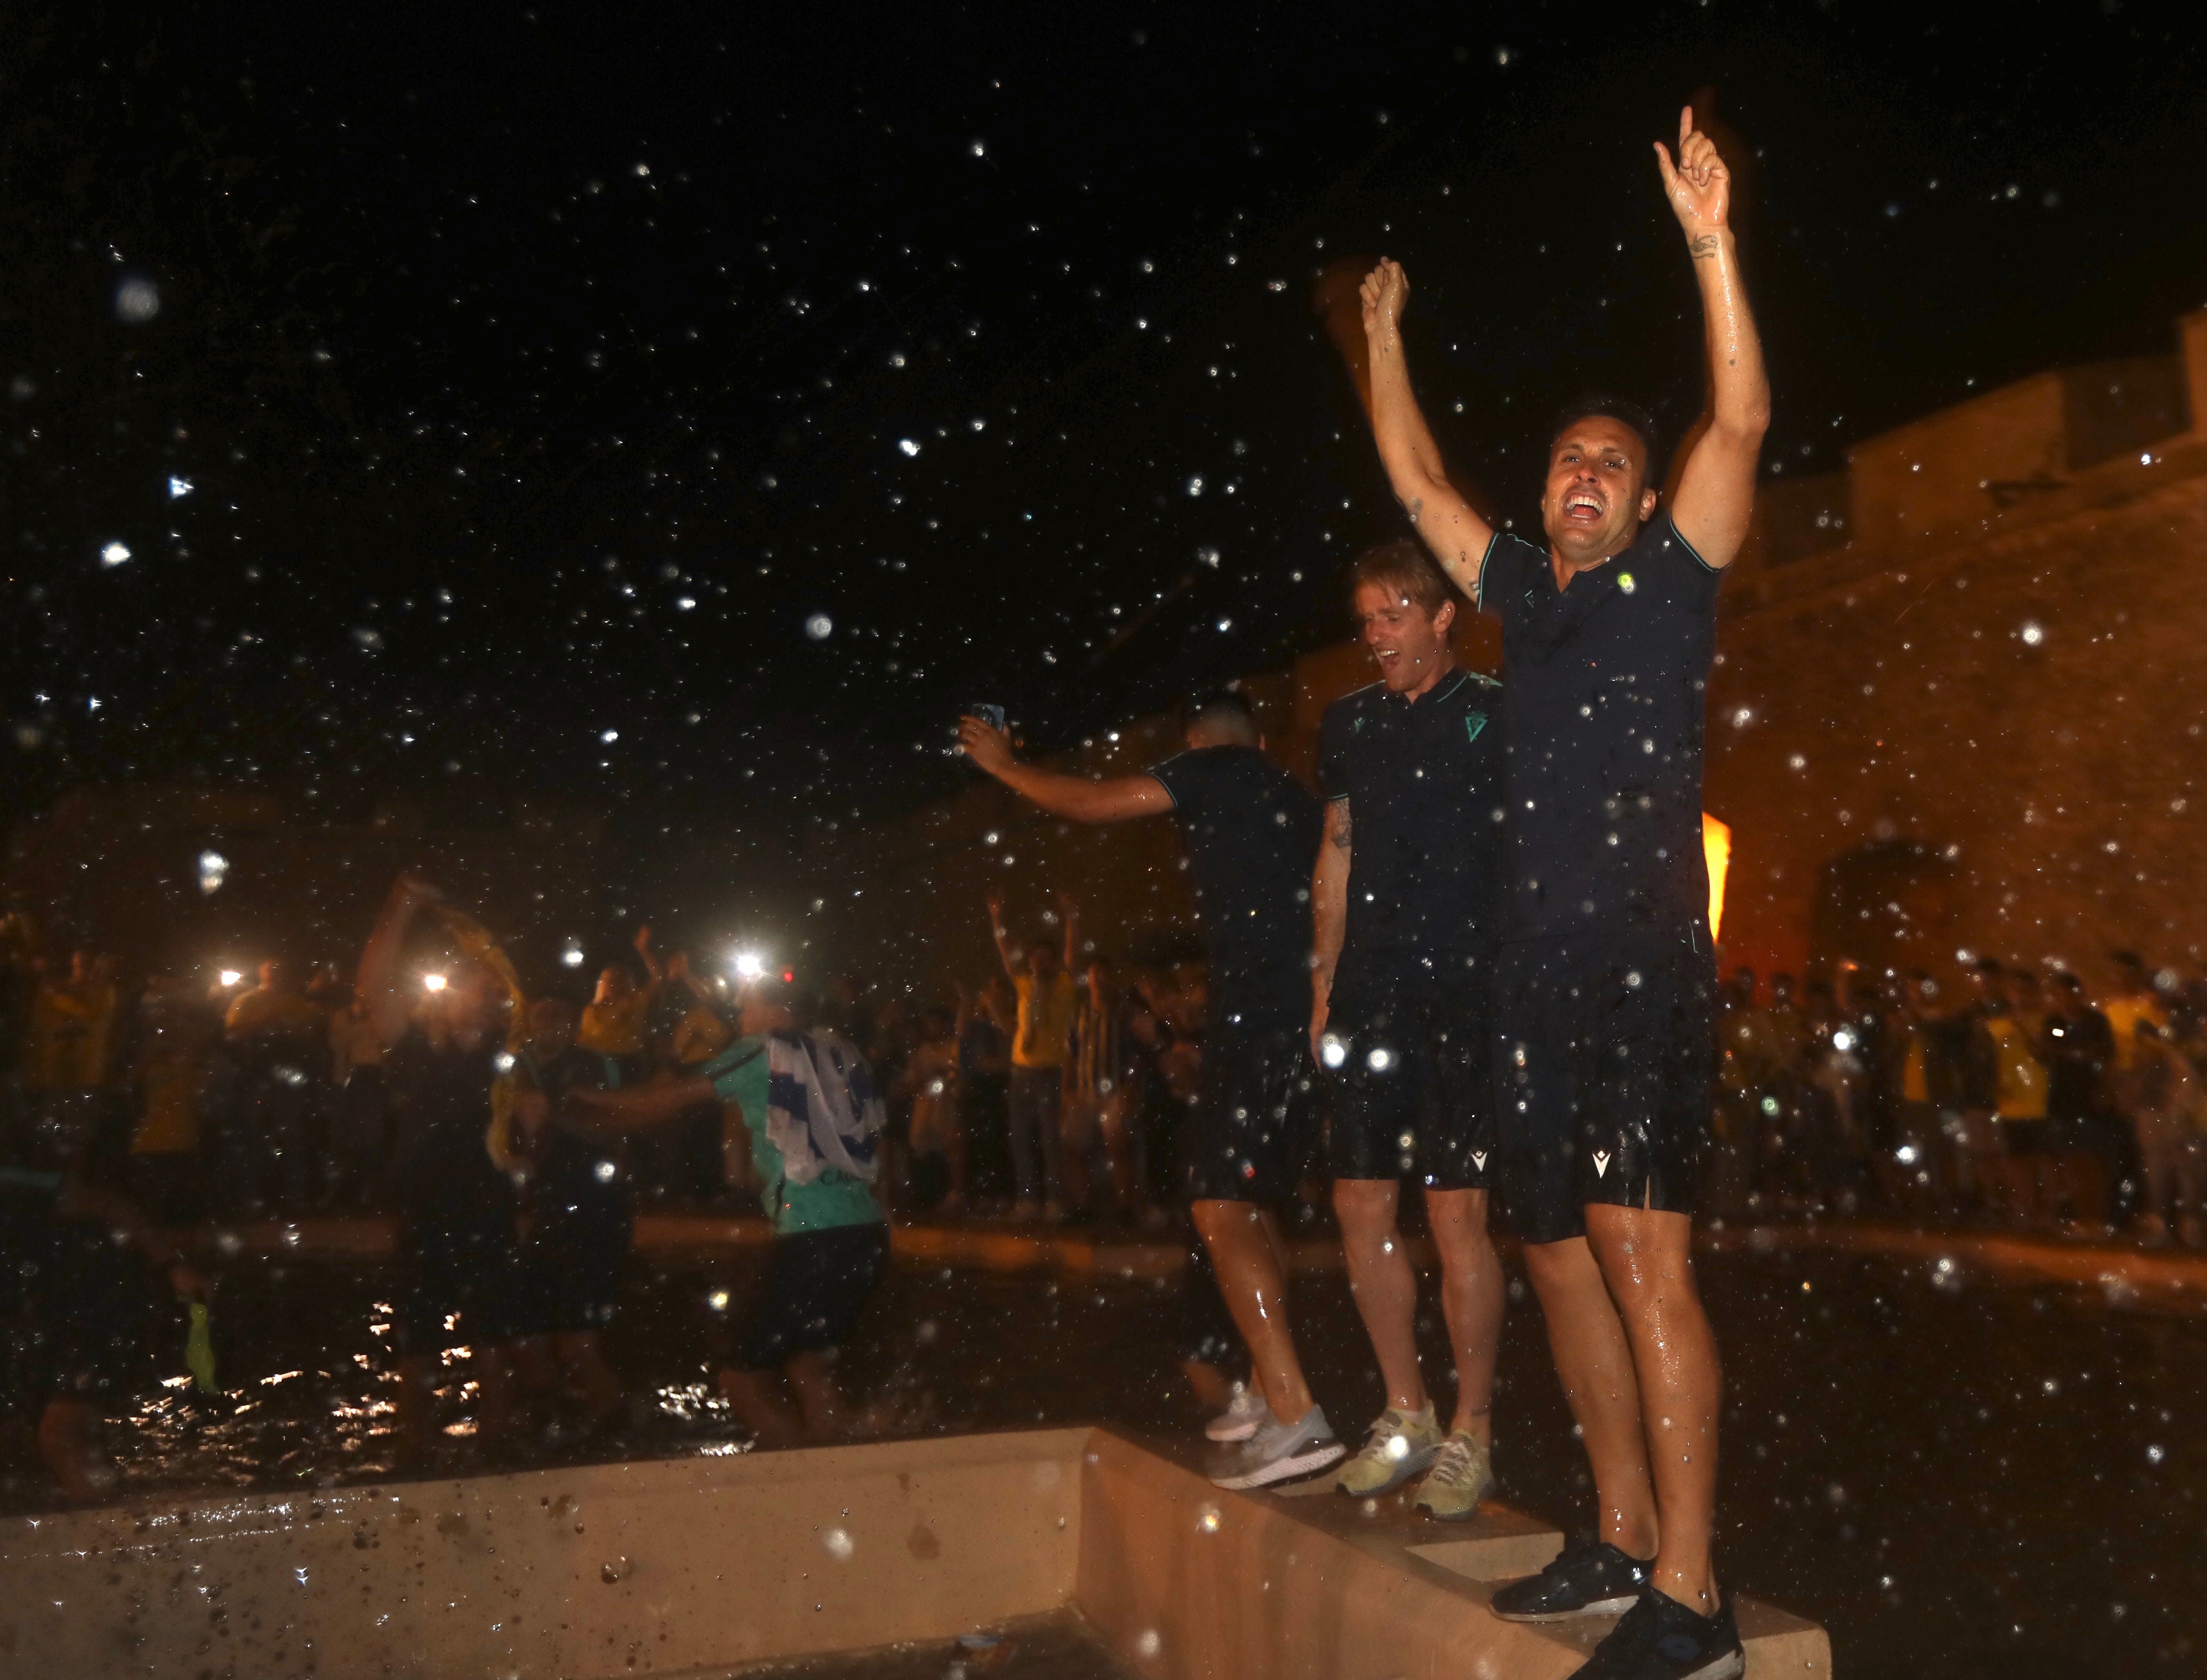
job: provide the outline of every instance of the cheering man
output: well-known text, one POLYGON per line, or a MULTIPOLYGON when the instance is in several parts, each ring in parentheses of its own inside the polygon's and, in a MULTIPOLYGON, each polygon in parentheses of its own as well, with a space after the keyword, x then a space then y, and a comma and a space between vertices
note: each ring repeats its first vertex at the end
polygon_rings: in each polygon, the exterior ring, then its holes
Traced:
POLYGON ((1312 1049, 1333 1086, 1328 1151, 1349 1282, 1388 1392, 1388 1404, 1337 1480, 1343 1493, 1371 1499, 1423 1475, 1413 1502, 1444 1519, 1468 1519, 1491 1487, 1491 1397, 1504 1287, 1488 1226, 1488 1187, 1495 1163, 1486 1007, 1494 950, 1502 746, 1490 718, 1494 684, 1458 665, 1449 642, 1457 606, 1446 579, 1415 543, 1397 541, 1360 557, 1353 571, 1354 612, 1381 679, 1329 705, 1319 730, 1319 778, 1327 801, 1325 837, 1313 873, 1312 1049), (1444 1432, 1423 1384, 1415 1343, 1416 1281, 1397 1222, 1403 1180, 1420 1184, 1441 1269, 1441 1297, 1457 1379, 1450 1428, 1444 1432))
POLYGON ((1213 1473, 1219 1486, 1246 1490, 1312 1474, 1337 1462, 1344 1452, 1307 1388, 1285 1316, 1285 1247, 1271 1209, 1292 1196, 1312 1141, 1301 1033, 1312 932, 1305 870, 1319 840, 1319 815, 1310 795, 1265 756, 1253 714, 1241 695, 1225 689, 1195 697, 1182 712, 1186 749, 1144 774, 1097 780, 1050 772, 1018 762, 1004 733, 971 716, 961 722, 962 747, 976 766, 1044 810, 1075 822, 1104 822, 1172 811, 1179 819, 1208 956, 1211 1019, 1204 1046, 1193 1218, 1212 1260, 1221 1293, 1249 1350, 1267 1413, 1213 1473))
POLYGON ((1582 1680, 1727 1680, 1745 1667, 1730 1604, 1720 1597, 1710 1558, 1720 1378, 1717 1351, 1690 1268, 1691 1198, 1712 1110, 1714 970, 1701 823, 1704 682, 1712 661, 1717 584, 1746 535, 1770 395, 1728 222, 1729 172, 1689 111, 1682 116, 1677 159, 1656 145, 1662 183, 1685 236, 1704 308, 1711 403, 1668 511, 1659 515, 1651 422, 1626 404, 1593 398, 1567 407, 1552 433, 1542 502, 1546 547, 1497 532, 1452 490, 1410 387, 1398 326, 1408 285, 1398 265, 1383 260, 1362 288, 1375 439, 1395 492, 1450 577, 1504 625, 1510 880, 1493 1010, 1503 1196, 1518 1226, 1562 1378, 1590 1457, 1600 1508, 1599 1540, 1570 1547, 1541 1574, 1497 1593, 1496 1613, 1525 1621, 1627 1611, 1580 1673, 1582 1680))

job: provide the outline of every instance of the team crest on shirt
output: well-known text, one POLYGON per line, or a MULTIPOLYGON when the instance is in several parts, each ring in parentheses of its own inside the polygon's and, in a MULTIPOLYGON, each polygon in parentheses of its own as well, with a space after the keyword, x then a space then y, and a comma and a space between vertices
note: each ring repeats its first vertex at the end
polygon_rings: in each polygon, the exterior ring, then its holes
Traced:
POLYGON ((1483 730, 1487 720, 1485 713, 1467 714, 1465 720, 1468 741, 1475 742, 1483 730))
POLYGON ((1597 1151, 1594 1152, 1593 1157, 1597 1171, 1598 1177, 1606 1176, 1606 1168, 1612 1157, 1608 1152, 1597 1151))
POLYGON ((1475 1169, 1483 1171, 1486 1157, 1485 1151, 1473 1151, 1472 1157, 1475 1169))

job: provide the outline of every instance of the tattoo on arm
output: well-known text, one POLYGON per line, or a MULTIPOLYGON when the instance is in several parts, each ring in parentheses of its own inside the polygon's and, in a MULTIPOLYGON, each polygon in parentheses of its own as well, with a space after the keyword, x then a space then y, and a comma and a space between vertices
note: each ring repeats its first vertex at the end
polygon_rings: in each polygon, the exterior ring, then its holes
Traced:
POLYGON ((1694 260, 1712 260, 1720 253, 1721 239, 1713 232, 1694 236, 1690 241, 1690 251, 1694 260))
POLYGON ((1327 838, 1331 844, 1337 849, 1348 849, 1351 842, 1351 819, 1349 804, 1346 800, 1336 801, 1329 811, 1327 838))

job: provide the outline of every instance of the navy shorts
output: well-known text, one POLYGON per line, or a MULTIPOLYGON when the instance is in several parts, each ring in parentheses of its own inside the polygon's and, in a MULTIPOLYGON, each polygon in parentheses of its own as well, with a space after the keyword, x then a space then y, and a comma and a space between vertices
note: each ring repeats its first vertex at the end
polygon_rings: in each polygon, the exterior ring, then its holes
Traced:
POLYGON ((763 1294, 738 1341, 738 1363, 743 1370, 774 1369, 795 1353, 829 1349, 841 1343, 885 1267, 889 1247, 888 1226, 881 1221, 778 1236, 773 1241, 763 1294))
POLYGON ((519 1279, 512 1220, 507 1211, 487 1210, 470 1217, 404 1223, 398 1241, 404 1284, 395 1327, 396 1351, 405 1355, 429 1354, 453 1345, 456 1334, 478 1344, 503 1342, 516 1333, 519 1322, 519 1279))
POLYGON ((1439 975, 1420 966, 1396 977, 1336 981, 1320 1052, 1329 1069, 1329 1159, 1336 1180, 1412 1180, 1437 1189, 1486 1189, 1497 1162, 1488 1053, 1487 989, 1482 975, 1439 975))
POLYGON ((1523 1241, 1540 1244, 1584 1235, 1584 1205, 1594 1203, 1692 1213, 1702 1154, 1710 1133, 1715 1092, 1715 963, 1706 930, 1694 928, 1671 938, 1650 933, 1602 941, 1529 941, 1504 945, 1499 953, 1494 995, 1493 1061, 1501 1168, 1500 1193, 1509 1224, 1523 1241))
POLYGON ((1214 1027, 1203 1042, 1200 1103, 1196 1117, 1197 1150, 1189 1183, 1193 1199, 1239 1201, 1276 1206, 1293 1199, 1314 1148, 1316 1135, 1313 1080, 1303 1032, 1293 1025, 1259 1029, 1228 1025, 1214 1027))
POLYGON ((632 1223, 624 1194, 595 1190, 540 1204, 535 1223, 522 1255, 523 1287, 517 1333, 534 1335, 564 1334, 602 1330, 612 1323, 618 1307, 620 1275, 631 1248, 632 1223))

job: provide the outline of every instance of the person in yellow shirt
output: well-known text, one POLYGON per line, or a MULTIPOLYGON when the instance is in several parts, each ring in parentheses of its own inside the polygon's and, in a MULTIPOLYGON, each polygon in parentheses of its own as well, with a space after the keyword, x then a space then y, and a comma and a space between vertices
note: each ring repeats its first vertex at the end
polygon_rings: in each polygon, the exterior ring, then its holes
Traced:
POLYGON ((1022 952, 1015 948, 1004 924, 1002 896, 987 900, 993 938, 1017 998, 1017 1014, 1008 1103, 1010 1151, 1015 1182, 1014 1219, 1032 1219, 1038 1211, 1052 1223, 1065 1218, 1060 1135, 1065 1073, 1079 993, 1072 972, 1078 960, 1078 905, 1069 894, 1061 896, 1063 951, 1045 941, 1033 941, 1022 952))
POLYGON ((113 978, 111 963, 82 950, 74 952, 67 977, 43 980, 33 999, 25 1066, 25 1083, 31 1091, 45 1094, 105 1088, 110 1080, 119 995, 113 978))
POLYGON ((319 1038, 327 1031, 324 1012, 298 989, 288 966, 272 959, 260 965, 257 986, 238 994, 225 1013, 224 1033, 233 1045, 277 1036, 302 1035, 319 1038))
POLYGON ((638 930, 635 943, 652 978, 645 987, 637 987, 632 972, 624 965, 613 964, 602 970, 592 1002, 583 1010, 576 1043, 592 1053, 619 1061, 624 1083, 638 1083, 648 1074, 648 1019, 658 989, 659 965, 650 948, 650 930, 647 926, 638 930))
POLYGON ((143 1030, 139 1036, 133 1075, 138 1115, 129 1149, 129 1184, 135 1200, 155 1222, 165 1225, 188 1223, 199 1216, 203 1093, 212 1036, 212 1019, 194 1007, 174 977, 157 976, 149 981, 141 1005, 143 1030))
POLYGON ((2115 1055, 2114 1071, 2118 1075, 2129 1073, 2135 1062, 2138 1024, 2147 1022, 2165 1034, 2169 1024, 2166 1009, 2151 982, 2144 962, 2135 952, 2125 950, 2114 953, 2112 960, 2118 975, 2117 992, 2100 1006, 2114 1036, 2115 1055))

